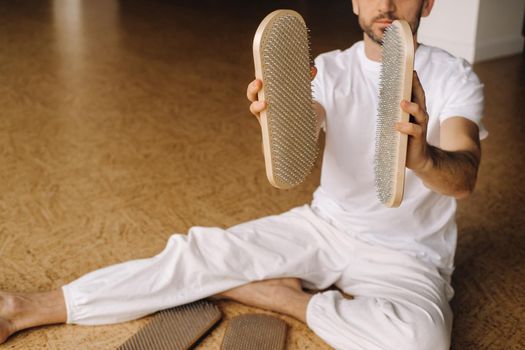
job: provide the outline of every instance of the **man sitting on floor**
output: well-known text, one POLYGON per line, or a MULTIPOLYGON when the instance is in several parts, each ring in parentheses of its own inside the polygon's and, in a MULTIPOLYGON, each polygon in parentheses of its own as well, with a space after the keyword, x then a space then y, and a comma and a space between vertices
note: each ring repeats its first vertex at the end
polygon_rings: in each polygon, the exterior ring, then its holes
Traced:
MULTIPOLYGON (((39 325, 64 322, 87 325, 115 323, 135 319, 157 311, 209 297, 222 297, 290 315, 304 322, 327 343, 338 349, 448 349, 450 342, 452 314, 448 303, 453 293, 450 285, 457 232, 455 221, 456 199, 468 196, 474 190, 480 157, 480 136, 487 134, 481 123, 483 103, 482 86, 469 65, 439 49, 415 43, 416 47, 412 102, 400 101, 401 108, 412 115, 411 122, 397 124, 396 130, 409 136, 405 198, 398 209, 385 208, 376 198, 373 171, 374 135, 382 39, 385 28, 395 19, 407 20, 416 38, 420 18, 430 15, 434 0, 353 0, 352 5, 364 33, 363 40, 344 51, 333 51, 320 55, 315 62, 317 73, 313 81, 319 126, 326 133, 321 182, 311 203, 282 214, 263 218, 226 229, 193 227, 187 235, 177 234, 171 236, 164 251, 152 258, 131 261, 94 271, 54 291, 42 293, 0 293, 0 344, 16 331, 39 325), (302 287, 324 290, 333 284, 353 298, 345 298, 341 292, 332 290, 310 294, 303 291, 302 287)), ((267 105, 255 99, 264 82, 256 80, 249 84, 247 92, 251 112, 257 116, 267 105)))

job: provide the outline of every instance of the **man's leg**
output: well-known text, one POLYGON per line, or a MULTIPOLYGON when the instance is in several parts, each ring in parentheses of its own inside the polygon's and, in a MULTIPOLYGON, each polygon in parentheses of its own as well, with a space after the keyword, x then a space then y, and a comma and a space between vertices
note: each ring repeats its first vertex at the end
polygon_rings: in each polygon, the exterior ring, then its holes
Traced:
POLYGON ((226 299, 233 300, 248 305, 288 315, 306 323, 306 313, 307 307, 312 295, 303 291, 300 280, 293 278, 284 278, 282 279, 277 279, 254 282, 229 290, 214 296, 210 299, 226 299))
POLYGON ((311 295, 302 291, 300 280, 294 279, 283 279, 258 282, 236 288, 218 295, 250 305, 287 314, 305 322, 320 337, 336 349, 397 350, 444 350, 449 349, 452 320, 452 314, 447 301, 452 293, 449 285, 439 274, 435 267, 412 256, 390 249, 371 245, 348 237, 341 245, 352 257, 347 269, 336 284, 340 289, 354 297, 348 298, 338 291, 332 290, 311 295))
POLYGON ((373 245, 354 239, 348 239, 347 250, 352 255, 352 259, 342 277, 336 284, 338 288, 354 297, 348 300, 339 291, 328 291, 315 294, 308 303, 306 320, 309 327, 326 342, 337 349, 398 350, 445 350, 449 348, 452 322, 452 314, 448 302, 451 292, 450 286, 439 273, 436 267, 413 256, 399 251, 373 245))
POLYGON ((66 322, 67 317, 66 308, 62 291, 63 290, 60 289, 49 292, 35 293, 8 293, 0 292, 0 344, 4 342, 9 336, 18 331, 32 327, 43 325, 61 323, 66 322))
MULTIPOLYGON (((34 293, 0 293, 0 344, 4 342, 9 336, 18 331, 37 326, 63 323, 67 322, 67 312, 62 290, 58 289, 50 292, 34 293)), ((308 303, 312 295, 302 291, 300 279, 288 278, 253 282, 224 292, 211 297, 210 299, 225 299, 234 300, 252 306, 289 315, 306 323, 306 311, 308 303)))
POLYGON ((58 291, 31 296, 25 301, 38 302, 42 305, 56 305, 46 312, 36 308, 22 321, 13 319, 13 313, 0 304, 0 336, 7 337, 15 324, 17 329, 64 321, 64 302, 68 322, 80 324, 106 324, 134 319, 162 309, 173 307, 227 291, 254 281, 290 277, 299 278, 319 288, 327 287, 336 281, 346 265, 346 254, 339 250, 336 234, 331 227, 318 218, 310 208, 306 206, 281 215, 262 219, 232 227, 228 231, 211 228, 193 228, 187 236, 175 235, 171 237, 165 250, 153 258, 136 260, 95 271, 63 287, 63 297, 58 291))

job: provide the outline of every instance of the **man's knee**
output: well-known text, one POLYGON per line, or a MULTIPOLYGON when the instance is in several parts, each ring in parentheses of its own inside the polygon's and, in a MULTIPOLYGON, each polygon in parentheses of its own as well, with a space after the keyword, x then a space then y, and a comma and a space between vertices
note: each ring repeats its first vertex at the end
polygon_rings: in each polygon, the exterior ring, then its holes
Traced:
POLYGON ((414 350, 448 350, 450 346, 450 319, 446 314, 436 308, 430 312, 418 308, 414 312, 414 316, 411 325, 412 330, 408 336, 398 339, 398 343, 395 348, 399 349, 414 350))
POLYGON ((338 291, 328 291, 315 295, 310 301, 307 318, 309 327, 328 343, 338 349, 368 348, 372 349, 409 350, 441 350, 448 349, 450 340, 451 311, 447 304, 441 307, 429 300, 422 301, 421 306, 407 300, 400 302, 383 298, 356 298, 352 300, 345 299, 338 291))

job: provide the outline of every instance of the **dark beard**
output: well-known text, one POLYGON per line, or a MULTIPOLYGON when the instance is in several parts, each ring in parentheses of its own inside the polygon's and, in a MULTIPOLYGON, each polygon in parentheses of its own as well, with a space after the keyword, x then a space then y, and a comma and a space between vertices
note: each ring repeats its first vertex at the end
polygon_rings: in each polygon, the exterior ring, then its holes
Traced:
POLYGON ((382 37, 379 37, 375 35, 371 29, 368 29, 364 30, 364 32, 371 40, 380 45, 382 45, 382 37))
POLYGON ((372 27, 373 23, 378 20, 385 19, 387 19, 393 21, 397 19, 388 13, 384 13, 376 17, 372 20, 370 25, 366 26, 360 21, 360 25, 362 30, 371 40, 380 45, 382 45, 382 42, 383 36, 378 36, 373 32, 372 27))
MULTIPOLYGON (((388 19, 393 21, 398 19, 388 13, 384 13, 386 14, 381 14, 373 19, 370 25, 366 26, 359 21, 360 26, 363 31, 371 40, 380 45, 382 45, 383 35, 379 37, 379 36, 375 35, 372 29, 372 24, 376 21, 382 19, 388 19)), ((416 35, 420 22, 422 12, 425 2, 423 2, 417 14, 415 23, 409 23, 413 35, 416 35)))

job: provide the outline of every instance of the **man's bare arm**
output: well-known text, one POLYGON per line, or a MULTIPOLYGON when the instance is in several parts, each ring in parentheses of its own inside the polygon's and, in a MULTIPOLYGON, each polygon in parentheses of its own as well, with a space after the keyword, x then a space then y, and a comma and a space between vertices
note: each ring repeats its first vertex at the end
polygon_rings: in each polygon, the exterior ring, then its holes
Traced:
POLYGON ((473 192, 476 183, 481 153, 477 125, 471 121, 467 119, 459 117, 454 117, 443 122, 441 126, 441 138, 440 147, 429 146, 429 161, 426 168, 415 172, 430 189, 445 195, 453 196, 459 199, 465 198, 473 192))
POLYGON ((425 96, 416 74, 413 83, 413 102, 403 101, 400 106, 414 117, 414 121, 409 123, 399 123, 396 127, 398 131, 403 132, 409 135, 409 141, 407 157, 407 167, 413 170, 428 188, 441 194, 455 197, 459 199, 464 198, 471 194, 475 186, 481 154, 478 126, 473 122, 463 117, 450 117, 441 124, 440 143, 439 147, 429 145, 426 140, 426 130, 428 122, 428 116, 425 106, 425 96))

